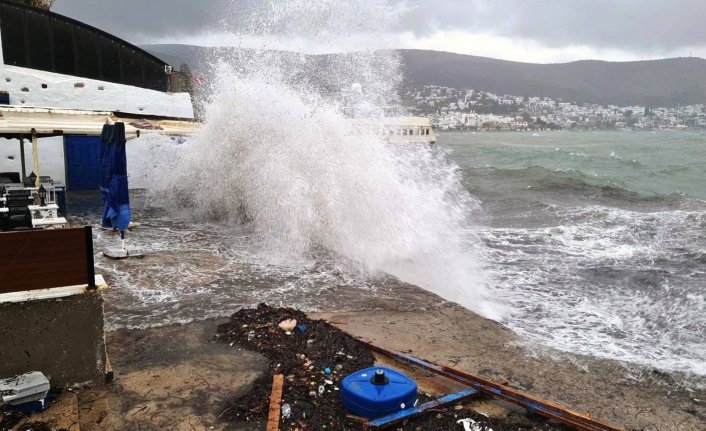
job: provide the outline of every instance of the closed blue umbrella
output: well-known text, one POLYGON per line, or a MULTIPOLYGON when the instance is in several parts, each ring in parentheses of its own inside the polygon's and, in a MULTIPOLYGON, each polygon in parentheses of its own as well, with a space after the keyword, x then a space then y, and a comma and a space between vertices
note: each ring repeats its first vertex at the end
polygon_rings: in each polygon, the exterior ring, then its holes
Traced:
POLYGON ((103 171, 101 177, 101 197, 105 197, 104 204, 105 204, 102 221, 103 226, 120 229, 122 237, 129 224, 131 215, 129 200, 127 172, 125 128, 124 123, 119 122, 112 125, 104 125, 101 139, 102 143, 101 147, 102 167, 103 171))
POLYGON ((103 127, 101 135, 101 145, 99 151, 99 155, 98 159, 99 163, 100 177, 99 190, 104 209, 101 219, 101 224, 103 228, 111 228, 110 220, 107 214, 108 208, 107 202, 110 189, 110 180, 112 173, 111 164, 110 151, 114 127, 106 123, 103 127))

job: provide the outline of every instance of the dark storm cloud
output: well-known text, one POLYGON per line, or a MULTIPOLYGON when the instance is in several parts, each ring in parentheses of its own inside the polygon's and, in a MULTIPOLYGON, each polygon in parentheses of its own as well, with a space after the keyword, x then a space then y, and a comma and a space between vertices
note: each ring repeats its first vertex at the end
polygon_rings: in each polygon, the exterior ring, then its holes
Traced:
MULTIPOLYGON (((529 39, 551 47, 560 47, 579 44, 597 48, 616 48, 635 52, 678 49, 682 47, 706 45, 706 0, 410 0, 405 1, 413 9, 403 17, 398 30, 412 32, 420 36, 430 35, 437 31, 455 30, 529 39)), ((152 40, 221 30, 226 24, 230 28, 238 28, 254 6, 268 0, 57 0, 53 10, 88 23, 135 42, 148 43, 152 40)))
POLYGON ((187 35, 222 29, 225 21, 230 23, 237 22, 241 12, 247 8, 247 2, 234 0, 57 0, 52 11, 78 20, 94 26, 132 42, 149 43, 151 39, 181 35, 187 35))
POLYGON ((616 48, 634 51, 661 49, 670 50, 682 47, 706 44, 706 1, 701 0, 452 0, 410 0, 409 4, 417 6, 402 22, 403 28, 419 35, 427 35, 439 30, 461 30, 534 40, 548 46, 557 47, 580 44, 600 48, 616 48))

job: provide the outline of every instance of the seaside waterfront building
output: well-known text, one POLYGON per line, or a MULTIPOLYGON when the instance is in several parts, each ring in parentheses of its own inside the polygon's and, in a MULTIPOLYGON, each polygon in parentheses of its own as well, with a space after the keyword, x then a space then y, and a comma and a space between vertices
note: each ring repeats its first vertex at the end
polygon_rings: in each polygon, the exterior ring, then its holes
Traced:
POLYGON ((71 189, 97 189, 99 133, 101 125, 115 116, 130 116, 125 122, 128 134, 150 133, 181 134, 177 127, 195 119, 190 94, 171 91, 175 72, 171 66, 153 55, 113 35, 68 17, 8 0, 0 0, 0 109, 5 120, 0 126, 0 136, 11 141, 0 142, 0 172, 20 172, 23 179, 33 170, 23 162, 24 153, 31 154, 30 137, 39 138, 41 174, 66 185, 71 189))
POLYGON ((434 127, 448 129, 503 130, 509 127, 514 130, 529 128, 608 130, 656 130, 668 128, 705 128, 706 124, 704 105, 695 105, 672 107, 653 107, 640 105, 620 106, 611 104, 604 106, 593 103, 568 102, 543 96, 535 96, 523 97, 511 95, 499 95, 481 90, 451 88, 424 84, 420 89, 411 89, 402 95, 409 103, 412 111, 419 115, 435 116, 434 127), (523 124, 506 125, 520 118, 526 121, 525 114, 531 119, 525 128, 523 124))

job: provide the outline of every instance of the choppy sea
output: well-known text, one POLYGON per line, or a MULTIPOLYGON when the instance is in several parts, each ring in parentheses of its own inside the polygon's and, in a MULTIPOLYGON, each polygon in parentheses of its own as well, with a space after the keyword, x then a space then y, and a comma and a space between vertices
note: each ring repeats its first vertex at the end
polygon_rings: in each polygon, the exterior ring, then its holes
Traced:
POLYGON ((706 375, 706 132, 669 133, 555 132, 549 133, 468 134, 462 133, 441 135, 440 141, 463 170, 465 187, 480 200, 487 216, 479 225, 492 290, 512 307, 503 322, 526 338, 564 350, 646 364, 660 368, 684 370, 706 375))
MULTIPOLYGON (((706 374, 706 134, 697 132, 646 133, 580 132, 519 133, 442 133, 433 151, 441 151, 459 168, 465 189, 481 203, 473 224, 483 271, 485 288, 507 311, 498 319, 529 341, 568 351, 627 361, 664 369, 706 374)), ((131 195, 135 221, 142 225, 128 233, 128 243, 141 247, 149 256, 140 260, 113 261, 99 256, 96 264, 112 286, 105 297, 109 328, 152 326, 230 314, 239 307, 264 301, 311 310, 402 309, 432 307, 443 302, 442 298, 384 275, 371 275, 326 250, 316 250, 294 262, 270 257, 272 253, 246 225, 200 222, 178 217, 153 204, 151 194, 136 189, 131 195)), ((74 194, 68 205, 79 222, 96 223, 101 212, 97 196, 74 194)), ((118 239, 112 232, 96 230, 97 251, 118 239)))

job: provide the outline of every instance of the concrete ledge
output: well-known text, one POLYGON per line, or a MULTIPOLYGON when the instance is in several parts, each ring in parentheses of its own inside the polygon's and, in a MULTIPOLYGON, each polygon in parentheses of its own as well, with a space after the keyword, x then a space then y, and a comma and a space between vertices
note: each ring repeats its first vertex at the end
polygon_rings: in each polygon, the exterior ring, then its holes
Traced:
MULTIPOLYGON (((17 292, 1 295, 0 308, 0 377, 7 377, 30 371, 42 371, 49 379, 52 387, 63 387, 103 383, 106 357, 105 351, 103 301, 100 289, 89 291, 85 285, 64 287, 27 292, 17 292)), ((97 277, 96 284, 105 288, 105 283, 101 277, 97 277)))
MULTIPOLYGON (((28 291, 14 292, 0 294, 0 305, 5 303, 30 301, 35 300, 59 298, 85 293, 90 291, 87 284, 82 285, 68 286, 61 287, 28 291)), ((106 283, 101 275, 96 275, 95 280, 96 290, 102 290, 108 288, 106 283)))

